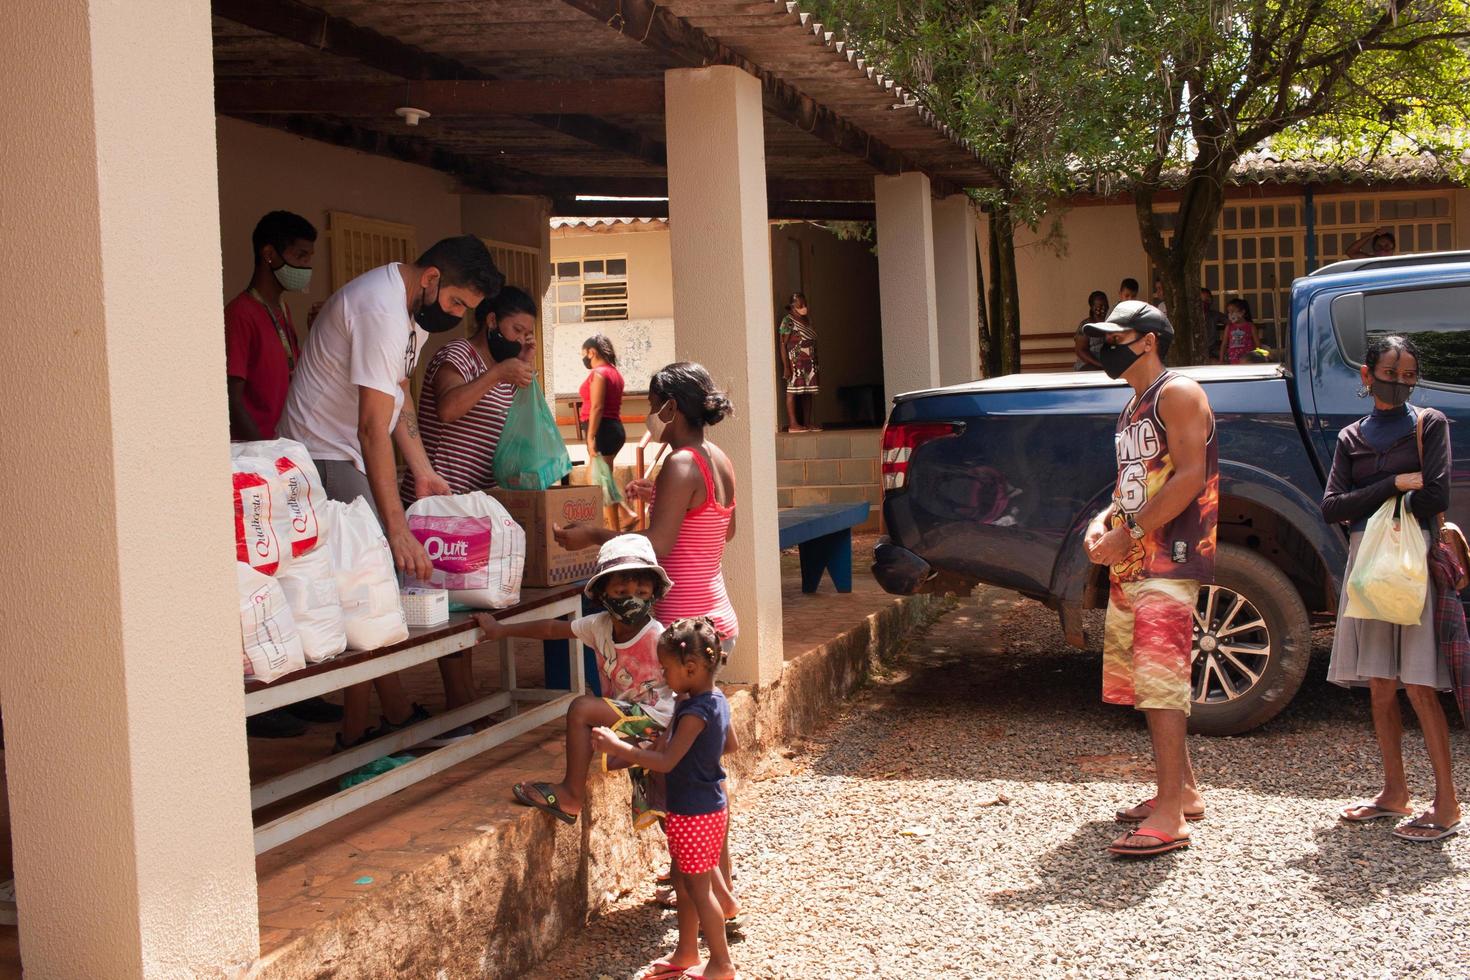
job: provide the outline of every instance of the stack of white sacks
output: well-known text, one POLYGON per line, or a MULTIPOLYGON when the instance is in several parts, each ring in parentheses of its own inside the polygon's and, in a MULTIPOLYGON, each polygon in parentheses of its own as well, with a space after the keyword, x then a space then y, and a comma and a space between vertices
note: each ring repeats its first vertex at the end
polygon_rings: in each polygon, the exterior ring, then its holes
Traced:
MULTIPOLYGON (((362 497, 348 504, 326 499, 317 471, 304 446, 291 440, 232 443, 234 505, 240 608, 246 680, 266 682, 348 650, 370 650, 408 639, 392 553, 370 506, 362 497)), ((408 513, 411 531, 423 542, 436 570, 430 587, 447 588, 453 601, 478 608, 501 608, 517 603, 525 553, 525 534, 496 500, 483 493, 420 500, 408 513)))

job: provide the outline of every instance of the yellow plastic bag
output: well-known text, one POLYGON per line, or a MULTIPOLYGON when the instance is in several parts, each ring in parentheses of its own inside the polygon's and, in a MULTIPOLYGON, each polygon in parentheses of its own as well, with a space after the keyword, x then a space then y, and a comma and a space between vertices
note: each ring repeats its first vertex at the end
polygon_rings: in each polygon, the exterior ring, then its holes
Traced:
POLYGON ((1414 625, 1421 622, 1427 591, 1428 575, 1426 538, 1413 514, 1401 506, 1404 498, 1396 497, 1385 502, 1369 520, 1359 546, 1355 565, 1347 583, 1346 616, 1361 619, 1378 620, 1401 625, 1414 625))

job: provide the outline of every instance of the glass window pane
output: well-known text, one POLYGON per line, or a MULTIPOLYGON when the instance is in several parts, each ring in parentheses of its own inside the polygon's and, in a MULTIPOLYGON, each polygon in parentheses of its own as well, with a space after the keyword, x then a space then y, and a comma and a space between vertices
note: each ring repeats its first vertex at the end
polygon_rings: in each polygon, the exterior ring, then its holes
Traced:
POLYGON ((1240 254, 1243 259, 1254 259, 1256 256, 1257 243, 1256 239, 1250 238, 1241 239, 1240 246, 1240 254))
POLYGON ((1439 217, 1447 217, 1449 214, 1449 199, 1446 197, 1437 197, 1434 202, 1434 216, 1439 217))
POLYGON ((1223 228, 1227 230, 1234 230, 1237 226, 1237 213, 1235 208, 1225 208, 1223 214, 1223 228))
POLYGON ((570 285, 566 284, 558 285, 556 289, 556 299, 560 302, 568 302, 575 303, 581 298, 581 287, 575 283, 570 285))
POLYGON ((570 262, 558 262, 556 266, 556 274, 557 278, 568 279, 576 279, 580 277, 580 263, 572 261, 570 262))
POLYGON ((1258 215, 1260 228, 1269 228, 1274 227, 1275 221, 1275 208, 1271 206, 1264 206, 1259 209, 1258 215))
POLYGON ((1259 243, 1260 251, 1261 258, 1274 258, 1276 241, 1275 237, 1267 236, 1261 239, 1259 243))
POLYGON ((1352 224, 1356 222, 1356 201, 1343 201, 1339 203, 1339 221, 1343 224, 1352 224))
POLYGON ((611 259, 607 261, 606 270, 609 276, 627 275, 627 259, 611 259))
POLYGON ((1290 257, 1294 256, 1294 236, 1281 236, 1277 240, 1281 257, 1290 257))
POLYGON ((1319 208, 1319 223, 1325 225, 1333 225, 1337 224, 1337 211, 1336 202, 1329 201, 1321 204, 1319 208))
POLYGON ((1234 264, 1230 264, 1225 267, 1225 290, 1233 292, 1239 288, 1239 283, 1238 266, 1234 264))
POLYGON ((1295 205, 1277 206, 1277 218, 1279 226, 1284 227, 1294 227, 1297 221, 1295 205))
POLYGON ((1240 227, 1243 229, 1253 229, 1256 224, 1256 209, 1252 207, 1245 207, 1240 209, 1240 227))
POLYGON ((1295 264, 1291 262, 1280 262, 1278 265, 1279 274, 1278 283, 1283 286, 1287 286, 1293 281, 1296 276, 1295 264))
MULTIPOLYGON (((1220 275, 1218 266, 1214 265, 1206 266, 1204 279, 1206 286, 1212 290, 1212 292, 1217 292, 1220 288, 1220 275)), ((1217 300, 1217 308, 1221 305, 1217 300)))
POLYGON ((587 260, 583 262, 583 270, 584 276, 594 273, 604 273, 604 261, 599 259, 597 260, 587 260))
POLYGON ((1359 210, 1359 220, 1365 223, 1371 223, 1376 220, 1374 216, 1375 206, 1375 200, 1371 199, 1366 199, 1358 202, 1359 210))
POLYGON ((1451 250, 1451 226, 1447 223, 1442 223, 1436 226, 1436 249, 1440 251, 1446 251, 1451 250))
POLYGON ((1238 240, 1234 238, 1226 238, 1224 245, 1224 256, 1227 262, 1238 259, 1238 240))
POLYGON ((1262 288, 1275 288, 1278 284, 1276 277, 1276 264, 1272 262, 1262 262, 1260 266, 1261 284, 1262 288))
POLYGON ((1253 263, 1247 263, 1242 266, 1242 286, 1246 289, 1255 289, 1257 285, 1257 266, 1253 263))
POLYGON ((1470 387, 1470 319, 1463 314, 1470 305, 1470 286, 1454 286, 1445 288, 1421 289, 1365 295, 1363 304, 1368 336, 1392 332, 1411 335, 1422 354, 1421 372, 1426 381, 1470 387))
POLYGON ((1274 303, 1274 297, 1272 293, 1269 292, 1261 294, 1257 319, 1267 321, 1274 320, 1275 316, 1274 303))
POLYGON ((558 323, 578 323, 582 321, 582 310, 581 306, 564 306, 559 308, 558 323))
POLYGON ((1319 250, 1319 260, 1324 261, 1331 261, 1339 257, 1338 240, 1338 236, 1334 234, 1321 235, 1321 247, 1319 250))
POLYGON ((1434 199, 1430 198, 1423 198, 1415 201, 1414 217, 1422 218, 1433 217, 1435 213, 1434 203, 1434 199))

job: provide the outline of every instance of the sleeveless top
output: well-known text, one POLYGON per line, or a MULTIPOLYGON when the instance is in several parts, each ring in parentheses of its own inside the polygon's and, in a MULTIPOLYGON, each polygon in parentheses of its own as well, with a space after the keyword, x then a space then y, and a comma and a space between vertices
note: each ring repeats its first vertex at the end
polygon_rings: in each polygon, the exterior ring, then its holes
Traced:
MULTIPOLYGON (((1129 582, 1147 579, 1182 579, 1213 582, 1217 531, 1219 480, 1217 434, 1213 416, 1205 449, 1205 483, 1197 498, 1176 517, 1137 540, 1127 556, 1110 570, 1114 582, 1129 582)), ((1115 435, 1118 475, 1113 498, 1116 508, 1111 520, 1112 527, 1124 525, 1124 515, 1136 514, 1175 473, 1166 429, 1158 410, 1158 401, 1166 385, 1180 376, 1167 370, 1140 395, 1129 402, 1118 418, 1115 435)))
POLYGON ((688 447, 678 451, 691 453, 702 474, 706 493, 706 503, 686 512, 674 547, 660 563, 674 584, 656 606, 656 617, 667 626, 680 618, 709 616, 722 637, 731 639, 737 635, 738 626, 722 575, 722 563, 728 528, 736 506, 733 498, 728 506, 721 506, 718 502, 710 465, 698 450, 688 447))
POLYGON ((592 376, 599 373, 605 378, 604 399, 602 419, 620 420, 624 388, 624 380, 621 374, 615 367, 608 365, 593 367, 579 389, 579 396, 581 401, 580 416, 581 421, 586 422, 590 417, 590 399, 592 376))
MULTIPOLYGON (((461 339, 450 342, 434 354, 426 369, 418 405, 418 417, 422 442, 430 463, 455 494, 490 490, 497 486, 492 473, 493 458, 514 396, 515 386, 507 382, 498 384, 483 396, 466 414, 451 422, 444 421, 439 414, 435 381, 437 374, 446 364, 451 366, 468 382, 490 369, 471 342, 461 339)), ((412 474, 406 470, 399 488, 405 508, 416 500, 412 474)))

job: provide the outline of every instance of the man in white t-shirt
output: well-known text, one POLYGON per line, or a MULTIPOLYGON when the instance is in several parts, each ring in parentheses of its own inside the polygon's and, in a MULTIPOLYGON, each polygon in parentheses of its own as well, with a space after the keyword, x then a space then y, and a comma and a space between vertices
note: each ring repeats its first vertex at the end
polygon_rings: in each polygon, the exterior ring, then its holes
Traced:
MULTIPOLYGON (((330 296, 315 320, 291 383, 280 428, 283 435, 304 444, 318 467, 327 497, 348 502, 362 495, 375 509, 399 570, 424 581, 432 576, 432 565, 420 542, 411 533, 399 494, 394 449, 395 443, 413 477, 417 497, 451 493, 448 484, 433 470, 421 442, 408 383, 428 333, 451 330, 486 297, 495 295, 504 281, 482 241, 468 234, 437 242, 413 263, 393 263, 364 273, 330 296)), ((398 726, 417 720, 423 709, 411 708, 396 677, 377 682, 387 724, 398 726)), ((348 691, 343 733, 344 746, 368 738, 366 685, 348 691)))

